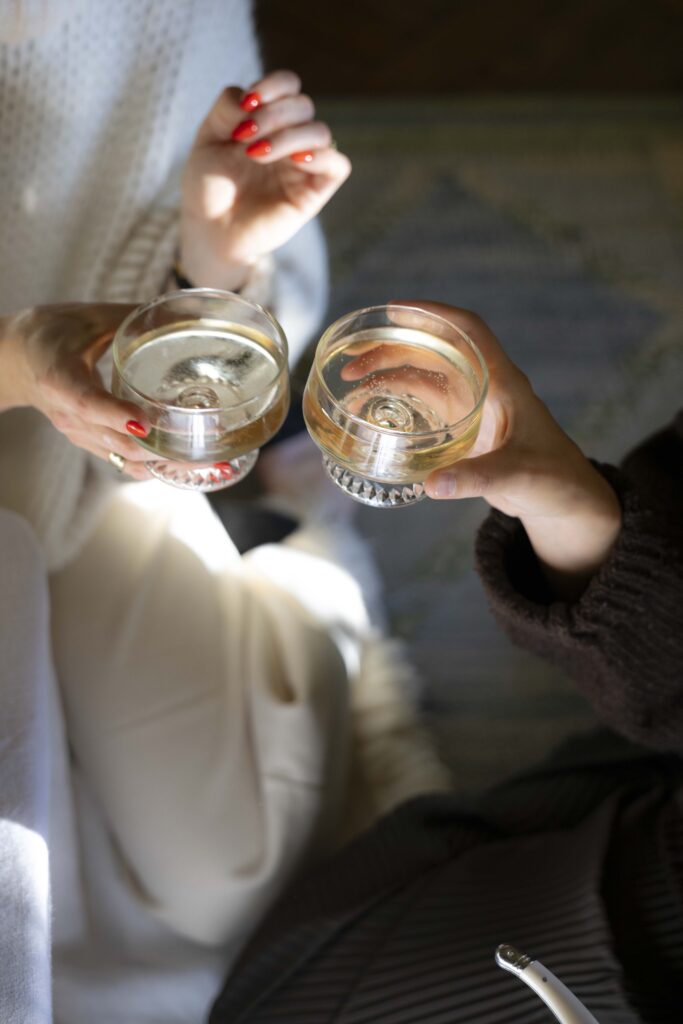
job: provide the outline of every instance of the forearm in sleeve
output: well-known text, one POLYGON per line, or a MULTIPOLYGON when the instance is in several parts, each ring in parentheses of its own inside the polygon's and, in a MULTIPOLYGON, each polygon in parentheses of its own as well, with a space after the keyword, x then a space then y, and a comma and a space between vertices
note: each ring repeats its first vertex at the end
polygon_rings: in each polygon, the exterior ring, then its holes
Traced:
POLYGON ((607 466, 599 467, 618 494, 623 510, 623 526, 614 548, 577 602, 570 604, 554 600, 519 521, 492 511, 476 539, 478 568, 495 616, 514 641, 568 670, 599 716, 610 726, 630 738, 661 750, 683 751, 683 517, 669 489, 661 502, 654 488, 640 486, 631 476, 607 466))

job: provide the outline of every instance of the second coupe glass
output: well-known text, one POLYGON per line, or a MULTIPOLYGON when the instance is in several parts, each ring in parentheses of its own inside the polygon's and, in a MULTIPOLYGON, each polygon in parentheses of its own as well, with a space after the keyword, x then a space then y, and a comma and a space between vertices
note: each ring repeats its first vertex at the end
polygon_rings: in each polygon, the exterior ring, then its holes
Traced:
POLYGON ((443 468, 467 454, 476 440, 488 384, 487 366, 473 341, 450 321, 422 309, 399 305, 383 305, 349 313, 330 326, 320 340, 304 394, 304 415, 310 435, 322 451, 324 464, 333 481, 351 497, 369 506, 391 508, 410 505, 424 497, 424 480, 434 469, 443 468))

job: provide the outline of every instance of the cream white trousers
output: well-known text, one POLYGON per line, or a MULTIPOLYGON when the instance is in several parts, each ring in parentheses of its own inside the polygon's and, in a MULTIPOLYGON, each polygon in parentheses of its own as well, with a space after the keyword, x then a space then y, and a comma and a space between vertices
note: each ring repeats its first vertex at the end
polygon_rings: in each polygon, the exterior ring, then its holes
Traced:
POLYGON ((223 974, 266 907, 296 867, 325 846, 337 830, 347 777, 349 683, 358 669, 361 645, 371 632, 359 587, 344 569, 299 544, 266 546, 241 559, 204 499, 153 483, 119 487, 76 560, 48 579, 31 527, 16 514, 0 510, 0 1002, 2 1024, 201 1021, 223 974))

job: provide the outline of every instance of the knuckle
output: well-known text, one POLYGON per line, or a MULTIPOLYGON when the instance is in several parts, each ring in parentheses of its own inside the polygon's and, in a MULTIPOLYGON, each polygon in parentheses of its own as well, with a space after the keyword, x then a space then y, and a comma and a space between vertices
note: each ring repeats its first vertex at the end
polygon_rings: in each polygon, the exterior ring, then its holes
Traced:
POLYGON ((521 493, 533 493, 543 479, 547 477, 546 468, 542 466, 527 466, 516 466, 510 475, 514 472, 514 479, 517 490, 521 493))
POLYGON ((215 112, 221 116, 226 116, 232 113, 239 96, 240 91, 234 86, 230 85, 223 88, 216 100, 214 107, 215 112))
POLYGON ((36 383, 42 392, 51 397, 58 396, 62 396, 63 390, 63 385, 60 373, 56 367, 50 365, 43 373, 36 377, 36 383))
POLYGON ((343 177, 345 179, 349 177, 352 171, 352 161, 344 154, 338 154, 340 169, 340 173, 343 177))
POLYGON ((209 110, 203 123, 203 127, 207 128, 212 132, 223 134, 233 126, 239 90, 232 86, 226 86, 219 94, 210 110, 209 110))
POLYGON ((108 451, 112 451, 122 456, 127 460, 133 461, 142 459, 146 457, 142 448, 133 440, 129 437, 119 433, 110 432, 106 432, 101 435, 101 441, 103 445, 108 451))
POLYGON ((302 84, 300 76, 297 73, 290 69, 281 69, 277 74, 282 77, 285 84, 294 92, 299 92, 302 84))
POLYGON ((471 489, 475 494, 484 495, 489 492, 492 482, 491 475, 479 469, 478 469, 471 474, 470 483, 471 489))
POLYGON ((330 127, 324 122, 313 122, 316 131, 319 135, 321 141, 324 146, 329 146, 332 140, 332 133, 330 127))
POLYGON ((83 391, 74 394, 72 401, 74 411, 81 419, 86 420, 91 419, 91 405, 89 395, 83 391))
POLYGON ((473 330, 480 329, 485 326, 483 319, 475 312, 469 309, 461 309, 459 312, 464 327, 473 330))
POLYGON ((297 98, 302 112, 311 118, 315 112, 315 105, 313 99, 307 94, 303 93, 297 98))
POLYGON ((54 427, 62 432, 69 430, 72 425, 72 418, 67 412, 60 410, 56 410, 50 415, 50 419, 54 427))
POLYGON ((516 379, 519 386, 524 388, 534 393, 534 397, 538 397, 535 394, 532 383, 528 375, 518 367, 515 366, 516 374, 516 379))

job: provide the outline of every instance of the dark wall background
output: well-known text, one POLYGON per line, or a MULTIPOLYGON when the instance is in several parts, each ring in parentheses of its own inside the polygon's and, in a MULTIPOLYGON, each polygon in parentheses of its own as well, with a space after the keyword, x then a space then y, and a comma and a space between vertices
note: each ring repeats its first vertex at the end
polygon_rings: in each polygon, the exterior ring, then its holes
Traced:
POLYGON ((407 0, 257 0, 256 9, 267 67, 289 66, 301 73, 307 91, 315 95, 334 94, 406 95, 419 93, 564 92, 652 93, 677 91, 683 87, 683 0, 407 0))

